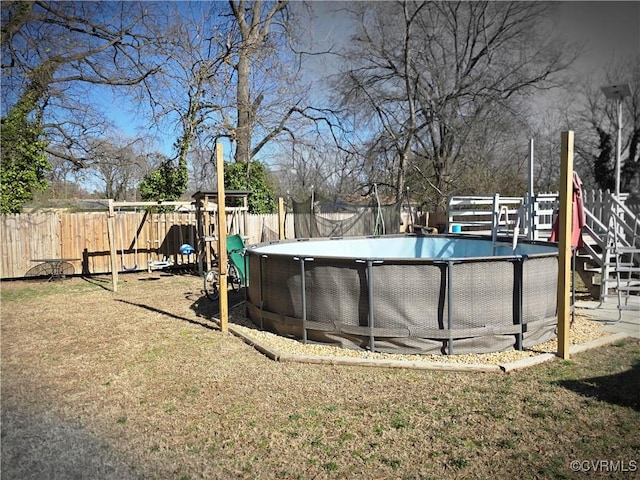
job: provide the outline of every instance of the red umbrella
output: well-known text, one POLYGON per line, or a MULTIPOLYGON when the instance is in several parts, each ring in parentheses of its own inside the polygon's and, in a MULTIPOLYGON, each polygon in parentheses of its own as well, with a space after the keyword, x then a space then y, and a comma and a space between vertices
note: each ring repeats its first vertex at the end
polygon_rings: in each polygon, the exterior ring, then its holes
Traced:
MULTIPOLYGON (((572 222, 571 243, 572 247, 577 248, 581 247, 584 245, 582 237, 582 228, 586 222, 586 217, 583 200, 582 191, 582 183, 578 174, 574 170, 573 174, 572 213, 572 222)), ((550 241, 558 241, 559 219, 559 214, 554 223, 550 239, 550 241)))

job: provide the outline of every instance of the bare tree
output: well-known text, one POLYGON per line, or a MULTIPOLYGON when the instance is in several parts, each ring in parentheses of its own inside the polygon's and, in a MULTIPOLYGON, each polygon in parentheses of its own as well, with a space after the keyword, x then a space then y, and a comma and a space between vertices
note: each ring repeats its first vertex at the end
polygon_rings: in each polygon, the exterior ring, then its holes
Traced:
POLYGON ((91 166, 82 170, 83 174, 89 179, 103 197, 118 200, 133 200, 137 198, 136 189, 145 172, 150 168, 149 162, 153 161, 148 154, 141 151, 135 140, 129 140, 125 138, 110 138, 110 139, 93 140, 92 151, 94 155, 91 166))
POLYGON ((82 167, 89 156, 90 144, 80 141, 104 132, 105 127, 104 114, 95 111, 87 100, 88 86, 127 87, 140 84, 158 70, 158 65, 144 53, 148 40, 144 35, 143 23, 148 17, 146 4, 123 2, 70 2, 37 1, 33 2, 2 2, 2 52, 3 108, 7 111, 21 96, 30 95, 38 100, 49 142, 46 152, 82 167))
POLYGON ((239 31, 240 39, 237 49, 237 58, 234 64, 237 74, 236 84, 237 88, 237 123, 234 134, 237 143, 236 156, 236 162, 248 163, 252 157, 252 138, 257 112, 264 99, 264 92, 256 92, 251 99, 250 84, 252 77, 252 68, 256 62, 270 54, 269 49, 275 46, 271 40, 273 23, 277 14, 285 11, 287 2, 283 1, 268 3, 257 0, 248 4, 243 0, 228 0, 239 31))
POLYGON ((297 199, 301 199, 309 197, 312 191, 317 195, 326 198, 335 198, 340 195, 352 195, 361 188, 362 180, 360 159, 343 150, 337 149, 331 141, 322 137, 317 137, 317 143, 311 144, 304 141, 299 143, 292 141, 288 152, 284 153, 274 166, 275 172, 279 181, 282 195, 289 195, 297 199))
MULTIPOLYGON (((579 133, 576 140, 576 152, 583 167, 585 184, 605 190, 615 191, 616 146, 618 114, 615 103, 606 99, 600 88, 602 83, 591 76, 583 79, 571 112, 571 119, 573 126, 579 133)), ((613 62, 607 70, 604 82, 608 85, 627 83, 631 90, 631 96, 624 98, 622 106, 622 141, 620 183, 621 193, 640 189, 640 72, 640 57, 619 59, 613 62)))
POLYGON ((396 183, 401 193, 409 181, 420 184, 424 193, 430 192, 435 206, 443 209, 446 196, 460 187, 461 172, 473 172, 494 153, 475 161, 469 156, 478 153, 478 139, 486 138, 488 126, 503 118, 494 131, 499 132, 504 121, 519 114, 521 98, 535 90, 553 86, 554 75, 563 70, 571 59, 563 56, 562 43, 543 34, 539 24, 551 8, 549 4, 534 2, 402 2, 355 4, 351 8, 359 25, 346 56, 353 66, 343 73, 339 86, 343 101, 359 110, 363 125, 372 132, 368 146, 392 152, 396 183))
MULTIPOLYGON (((164 16, 164 21, 147 24, 148 35, 154 39, 152 50, 156 57, 165 59, 159 74, 148 80, 146 90, 137 90, 136 103, 140 105, 149 104, 149 121, 159 130, 175 138, 174 145, 175 157, 161 164, 165 172, 169 168, 186 181, 182 182, 179 189, 188 188, 189 156, 193 159, 191 185, 209 184, 206 178, 192 178, 195 173, 206 175, 210 173, 206 163, 213 155, 215 139, 226 135, 229 125, 224 116, 225 110, 231 108, 233 97, 228 94, 233 84, 229 67, 230 46, 228 40, 230 36, 228 23, 224 16, 228 13, 223 2, 206 3, 162 3, 158 7, 164 16), (206 159, 202 155, 208 147, 209 153, 206 159)), ((184 190, 175 194, 185 194, 184 190)))
POLYGON ((253 159, 268 145, 272 145, 284 136, 293 142, 305 142, 304 138, 314 137, 321 130, 340 147, 339 137, 345 132, 337 110, 320 106, 310 99, 310 86, 302 81, 300 70, 305 56, 319 55, 324 52, 299 50, 296 46, 298 32, 301 28, 297 22, 301 9, 296 10, 297 15, 292 12, 287 1, 265 2, 258 0, 250 2, 243 0, 229 0, 235 24, 233 31, 237 33, 231 42, 232 62, 236 77, 235 116, 237 125, 229 132, 231 138, 236 141, 235 161, 246 163, 253 159))
MULTIPOLYGON (((560 132, 567 129, 566 124, 566 117, 555 115, 548 115, 543 120, 538 128, 534 138, 534 190, 537 192, 554 192, 558 191, 560 177, 561 165, 560 132)), ((576 169, 584 181, 585 177, 576 164, 576 169)))
POLYGON ((294 23, 286 13, 286 3, 242 2, 223 3, 162 4, 172 22, 156 26, 162 30, 152 35, 156 40, 157 56, 166 59, 160 74, 148 80, 149 90, 138 99, 138 104, 150 99, 151 112, 159 129, 178 133, 175 144, 179 168, 186 168, 189 158, 190 188, 198 188, 213 184, 212 158, 215 142, 223 137, 230 139, 235 151, 230 154, 239 162, 249 162, 269 145, 274 145, 268 152, 276 152, 281 144, 312 142, 318 133, 318 125, 323 124, 329 132, 336 130, 337 118, 330 110, 308 106, 308 89, 299 88, 300 53, 292 50, 294 23))

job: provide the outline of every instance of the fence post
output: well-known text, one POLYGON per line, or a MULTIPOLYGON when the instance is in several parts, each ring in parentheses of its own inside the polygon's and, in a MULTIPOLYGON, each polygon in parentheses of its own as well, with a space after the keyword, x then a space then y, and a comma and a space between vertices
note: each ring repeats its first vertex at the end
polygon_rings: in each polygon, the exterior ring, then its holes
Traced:
POLYGON ((284 198, 279 196, 278 201, 278 235, 280 240, 285 239, 285 217, 284 198))
POLYGON ((573 155, 574 135, 572 131, 566 131, 562 133, 561 150, 561 163, 560 202, 558 227, 559 251, 559 262, 557 296, 558 325, 557 356, 565 359, 569 359, 570 300, 569 291, 571 280, 570 276, 571 270, 571 237, 572 215, 573 167, 573 155))
POLYGON ((113 292, 117 292, 118 280, 117 258, 115 233, 114 218, 115 215, 113 205, 113 199, 109 199, 108 202, 107 225, 110 253, 110 261, 112 277, 112 288, 113 292))
POLYGON ((527 240, 534 240, 535 238, 533 233, 535 221, 534 216, 534 199, 535 195, 534 190, 534 140, 532 137, 529 144, 529 183, 528 187, 527 210, 527 240))
POLYGON ((222 144, 217 141, 216 147, 217 185, 218 225, 217 224, 218 240, 218 254, 219 288, 220 292, 219 299, 219 315, 221 332, 228 333, 228 300, 227 265, 228 263, 226 245, 227 245, 226 232, 226 223, 224 173, 224 162, 222 144))

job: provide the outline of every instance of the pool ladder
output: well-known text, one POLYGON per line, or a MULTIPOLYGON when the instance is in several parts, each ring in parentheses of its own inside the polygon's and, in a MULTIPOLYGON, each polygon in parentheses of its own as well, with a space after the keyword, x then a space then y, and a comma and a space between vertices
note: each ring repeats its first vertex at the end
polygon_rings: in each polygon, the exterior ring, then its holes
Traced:
POLYGON ((506 235, 512 234, 512 253, 515 255, 516 250, 520 233, 520 226, 525 213, 525 206, 521 205, 518 210, 513 229, 513 232, 509 228, 509 211, 507 206, 502 206, 497 215, 494 215, 494 221, 492 227, 492 240, 495 252, 498 245, 498 233, 508 234, 506 235), (504 218, 505 229, 500 229, 501 220, 504 218))

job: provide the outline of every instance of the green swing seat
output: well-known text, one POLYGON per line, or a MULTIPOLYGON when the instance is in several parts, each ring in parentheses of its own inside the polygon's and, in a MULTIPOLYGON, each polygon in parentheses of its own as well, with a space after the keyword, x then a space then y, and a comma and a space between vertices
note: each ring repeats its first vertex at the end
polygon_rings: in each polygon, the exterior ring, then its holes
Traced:
POLYGON ((227 241, 226 248, 229 262, 237 269, 240 279, 242 285, 247 286, 247 281, 245 263, 245 245, 242 236, 238 234, 227 236, 227 241))

